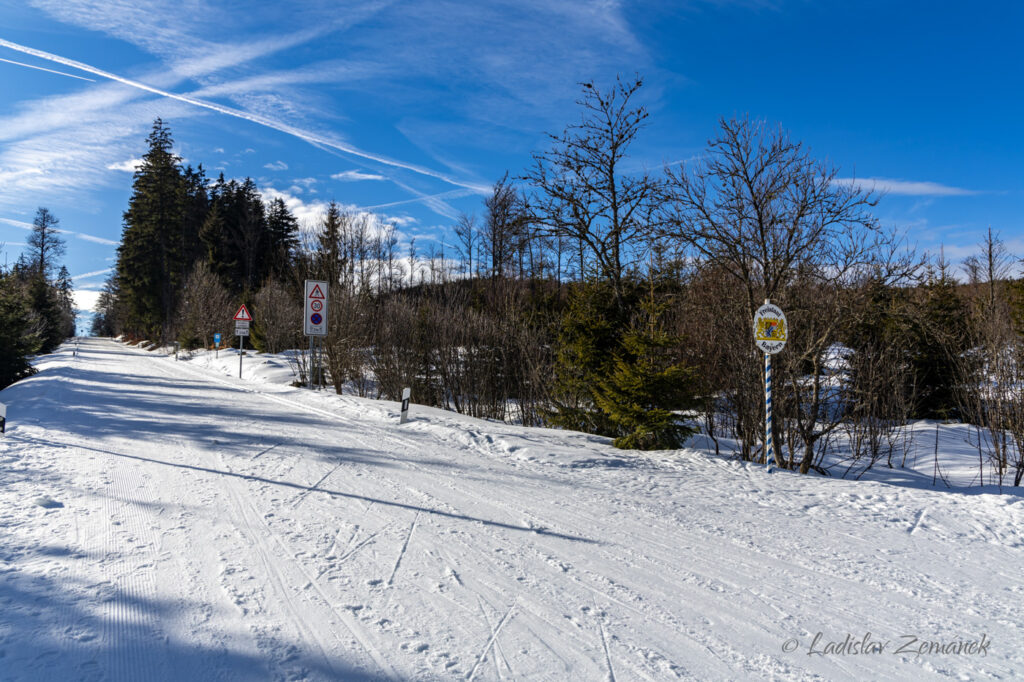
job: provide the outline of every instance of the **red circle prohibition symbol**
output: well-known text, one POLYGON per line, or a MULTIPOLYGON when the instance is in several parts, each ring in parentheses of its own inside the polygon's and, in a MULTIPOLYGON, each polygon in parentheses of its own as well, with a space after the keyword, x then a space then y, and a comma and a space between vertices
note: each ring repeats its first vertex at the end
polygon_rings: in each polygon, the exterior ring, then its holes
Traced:
POLYGON ((321 301, 315 300, 313 301, 312 301, 310 305, 311 309, 315 311, 319 311, 322 309, 323 305, 321 301))
POLYGON ((311 324, 318 325, 322 323, 322 316, 318 313, 313 313, 310 318, 311 324))

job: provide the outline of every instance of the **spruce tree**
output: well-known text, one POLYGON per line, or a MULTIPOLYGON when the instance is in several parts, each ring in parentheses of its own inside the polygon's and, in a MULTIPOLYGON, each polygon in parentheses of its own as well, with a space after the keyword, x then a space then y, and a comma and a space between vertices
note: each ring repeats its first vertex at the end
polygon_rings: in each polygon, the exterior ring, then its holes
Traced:
POLYGON ((37 320, 37 327, 39 331, 40 343, 39 352, 49 353, 54 350, 68 337, 66 319, 61 304, 59 293, 56 289, 37 274, 33 273, 27 284, 29 301, 32 312, 37 320))
POLYGON ((125 312, 126 332, 161 340, 165 335, 164 325, 173 318, 178 292, 184 280, 187 257, 187 249, 184 236, 184 198, 186 194, 179 159, 173 152, 173 140, 169 130, 158 117, 148 138, 148 150, 133 177, 133 192, 124 216, 122 242, 118 252, 118 282, 125 312))
POLYGON ((46 207, 40 207, 33 221, 32 231, 27 239, 28 248, 28 257, 39 277, 48 280, 58 258, 64 254, 66 249, 65 241, 60 237, 58 226, 60 221, 46 207))
POLYGON ((182 225, 181 230, 182 258, 179 264, 180 270, 179 275, 181 283, 185 281, 198 261, 203 260, 206 255, 204 244, 200 238, 201 230, 210 209, 210 199, 207 188, 208 182, 203 168, 201 164, 195 169, 188 165, 182 173, 182 225))
POLYGON ((642 302, 633 322, 623 336, 611 373, 598 379, 594 397, 596 404, 616 426, 619 435, 614 442, 615 447, 646 450, 680 448, 694 430, 682 422, 674 411, 696 408, 693 371, 678 360, 678 351, 682 341, 665 332, 663 319, 667 306, 667 302, 655 300, 653 294, 642 302))
POLYGON ((277 196, 269 205, 266 212, 268 239, 269 272, 281 279, 286 278, 291 271, 294 263, 294 255, 297 251, 299 245, 298 234, 298 221, 289 210, 281 198, 277 196))
POLYGON ((553 402, 553 409, 547 417, 551 424, 565 428, 606 435, 617 435, 616 426, 596 403, 594 393, 600 378, 609 376, 614 369, 614 358, 620 347, 622 330, 628 321, 622 318, 611 285, 597 282, 573 286, 569 301, 560 321, 556 345, 553 402))
POLYGON ((922 292, 923 296, 907 330, 910 361, 918 394, 915 417, 924 418, 950 419, 958 415, 956 391, 957 373, 956 364, 964 359, 967 349, 967 310, 957 291, 957 287, 944 265, 940 263, 940 268, 930 271, 922 292))
POLYGON ((201 231, 201 239, 205 245, 209 264, 224 285, 233 293, 254 292, 271 273, 276 249, 263 202, 253 180, 249 177, 240 183, 235 180, 225 181, 222 174, 210 190, 211 208, 201 231))
POLYGON ((62 265, 54 286, 61 315, 61 332, 64 338, 74 336, 76 332, 75 325, 75 313, 73 295, 72 279, 66 266, 62 265))

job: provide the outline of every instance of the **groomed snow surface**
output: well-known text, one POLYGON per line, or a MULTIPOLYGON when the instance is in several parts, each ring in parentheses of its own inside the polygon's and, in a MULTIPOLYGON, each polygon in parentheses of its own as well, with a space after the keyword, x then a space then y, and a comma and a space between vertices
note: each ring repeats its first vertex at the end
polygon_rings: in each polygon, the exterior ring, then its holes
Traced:
MULTIPOLYGON (((237 379, 237 351, 183 361, 102 339, 84 339, 38 361, 39 374, 0 392, 9 423, 0 444, 0 680, 452 680, 1006 679, 1024 671, 1024 505, 1013 489, 930 487, 930 463, 896 472, 900 485, 766 471, 700 450, 647 454, 614 450, 606 439, 570 432, 514 427, 412 405, 412 422, 398 426, 398 404, 293 388, 283 359, 245 356, 248 379, 237 379)), ((953 430, 943 433, 943 457, 973 452, 953 430)))

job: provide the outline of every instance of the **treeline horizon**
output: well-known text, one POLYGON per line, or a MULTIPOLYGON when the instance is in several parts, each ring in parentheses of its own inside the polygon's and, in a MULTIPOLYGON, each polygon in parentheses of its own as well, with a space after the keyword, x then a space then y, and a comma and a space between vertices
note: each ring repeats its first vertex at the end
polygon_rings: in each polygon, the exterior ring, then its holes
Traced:
MULTIPOLYGON (((252 344, 268 352, 303 348, 301 301, 303 279, 331 282, 330 327, 324 345, 329 384, 374 397, 398 399, 403 386, 413 386, 416 401, 482 417, 576 429, 611 436, 621 448, 676 449, 698 429, 745 460, 763 459, 762 355, 754 348, 750 330, 755 309, 768 298, 787 312, 791 333, 787 348, 775 359, 776 438, 784 468, 824 471, 824 458, 842 434, 857 462, 894 466, 908 419, 927 417, 993 424, 991 396, 980 388, 990 363, 976 352, 984 324, 1001 323, 1003 348, 1021 335, 1021 288, 1008 269, 1011 259, 991 231, 966 267, 968 284, 957 283, 948 262, 920 257, 871 214, 879 195, 854 183, 836 182, 837 169, 819 160, 780 127, 747 118, 725 119, 697 162, 659 172, 627 173, 628 148, 643 131, 649 112, 631 102, 642 80, 618 80, 608 91, 583 83, 579 101, 580 121, 551 136, 549 148, 534 153, 530 167, 496 181, 478 216, 464 215, 452 226, 453 240, 417 254, 415 241, 401 245, 397 229, 368 214, 348 214, 332 201, 314 229, 303 233, 282 200, 263 201, 252 180, 207 179, 202 167, 181 166, 168 127, 158 118, 133 184, 116 271, 102 291, 93 332, 209 348, 216 331, 230 344, 231 314, 244 302, 254 315, 252 344), (844 348, 841 373, 832 355, 844 348)), ((1013 435, 982 470, 983 480, 1013 473, 1018 485, 1024 461, 1013 435)), ((993 426, 990 439, 1010 428, 993 426)))

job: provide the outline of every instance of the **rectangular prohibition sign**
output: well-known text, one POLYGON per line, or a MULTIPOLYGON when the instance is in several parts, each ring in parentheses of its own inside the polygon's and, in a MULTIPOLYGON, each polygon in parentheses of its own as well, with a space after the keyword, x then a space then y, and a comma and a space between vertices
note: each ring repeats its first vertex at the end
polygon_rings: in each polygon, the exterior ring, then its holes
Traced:
POLYGON ((304 335, 309 336, 327 336, 328 289, 327 281, 305 280, 304 309, 304 335))

